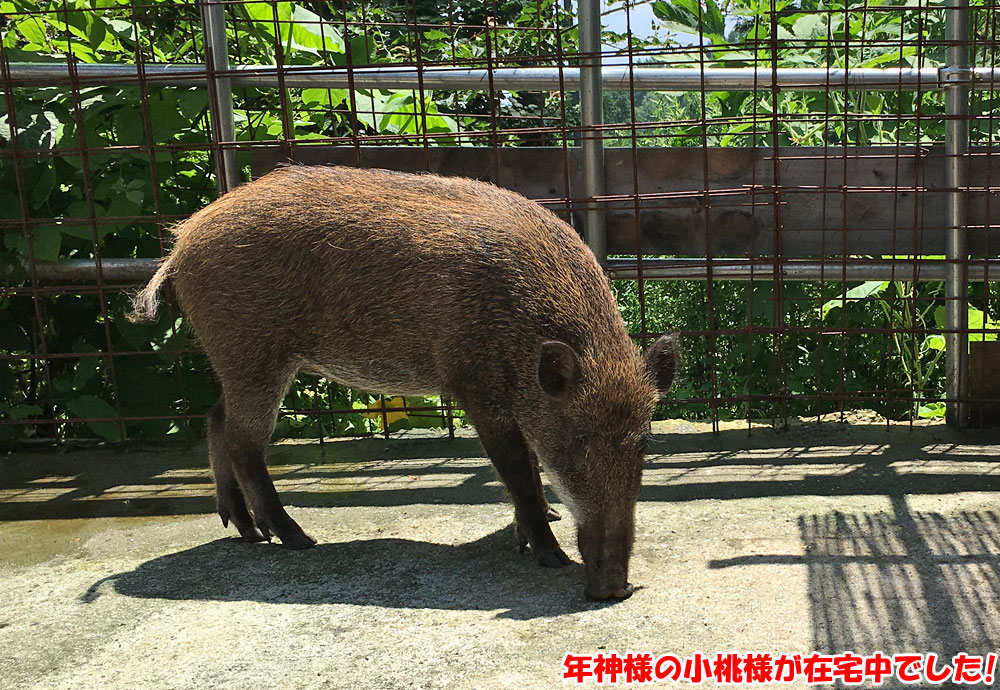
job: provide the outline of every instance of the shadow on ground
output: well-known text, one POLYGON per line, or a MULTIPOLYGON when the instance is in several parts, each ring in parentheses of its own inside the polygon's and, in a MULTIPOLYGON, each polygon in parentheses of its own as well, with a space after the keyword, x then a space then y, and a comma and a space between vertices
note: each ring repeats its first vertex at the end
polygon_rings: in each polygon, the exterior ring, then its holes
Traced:
MULTIPOLYGON (((58 453, 21 452, 0 459, 0 521, 207 514, 216 510, 205 446, 151 450, 132 450, 126 447, 81 450, 58 453)), ((503 491, 495 485, 496 475, 489 466, 481 463, 455 470, 454 460, 484 458, 484 453, 476 438, 391 440, 369 438, 329 443, 274 445, 269 452, 268 461, 276 480, 284 480, 290 486, 279 487, 284 503, 304 507, 324 507, 362 505, 408 505, 421 502, 471 504, 504 502, 503 491), (403 490, 375 491, 382 479, 400 476, 402 463, 418 463, 422 476, 466 474, 459 483, 443 487, 432 481, 403 490)))
POLYGON ((498 618, 527 619, 552 616, 613 605, 588 602, 582 595, 583 571, 578 563, 556 571, 539 568, 527 553, 518 559, 513 548, 513 528, 501 530, 469 543, 448 545, 392 538, 320 544, 311 550, 292 552, 271 544, 248 544, 234 538, 221 539, 151 560, 133 570, 98 580, 80 599, 87 604, 98 599, 108 586, 124 596, 184 601, 250 601, 279 604, 346 604, 387 608, 502 611, 498 618))
MULTIPOLYGON (((789 496, 882 495, 891 490, 900 494, 947 494, 968 491, 1000 491, 1000 473, 968 472, 963 465, 971 460, 993 460, 993 455, 971 455, 954 449, 983 441, 984 435, 960 434, 938 427, 888 429, 882 425, 851 425, 846 432, 832 424, 796 428, 792 434, 778 434, 768 430, 748 434, 745 429, 663 435, 653 444, 645 476, 669 475, 669 481, 645 481, 640 498, 644 501, 681 501, 789 496), (839 472, 808 471, 765 479, 751 476, 758 467, 793 468, 799 465, 815 468, 843 466, 854 470, 839 472), (891 463, 916 459, 936 463, 936 467, 895 473, 891 463), (814 444, 825 449, 817 454, 814 444)), ((400 506, 418 503, 464 505, 506 502, 493 470, 484 462, 456 465, 455 461, 485 457, 475 438, 394 440, 370 439, 314 445, 283 445, 271 447, 270 458, 284 503, 301 507, 400 506), (407 474, 406 462, 414 462, 424 482, 399 483, 391 481, 407 474)), ((0 521, 200 514, 215 512, 204 448, 163 451, 131 451, 127 449, 73 452, 57 456, 23 452, 0 460, 0 521)))
POLYGON ((851 649, 881 650, 887 653, 930 650, 948 658, 961 651, 983 653, 995 650, 1000 642, 1000 526, 996 512, 965 512, 947 517, 940 514, 910 511, 905 500, 893 499, 893 514, 855 515, 833 514, 805 516, 798 524, 809 553, 803 560, 808 570, 813 633, 817 649, 830 652, 851 649))
POLYGON ((807 568, 809 600, 815 651, 832 654, 847 651, 865 654, 881 651, 887 654, 935 652, 946 661, 959 652, 984 655, 1000 647, 1000 514, 992 510, 964 511, 948 514, 912 510, 907 497, 890 485, 889 494, 892 511, 856 514, 840 512, 801 515, 797 522, 805 555, 764 554, 709 562, 710 569, 799 564, 807 568))
MULTIPOLYGON (((704 537, 707 569, 736 569, 728 582, 752 581, 754 568, 793 565, 805 567, 814 649, 821 652, 934 652, 947 658, 958 652, 983 653, 1000 648, 1000 515, 987 508, 963 510, 963 492, 1000 491, 1000 475, 992 463, 997 449, 988 436, 926 428, 910 430, 855 426, 848 435, 800 428, 789 434, 758 433, 750 436, 743 430, 673 435, 655 446, 640 500, 654 504, 711 499, 831 496, 887 496, 889 512, 828 511, 825 506, 797 517, 801 552, 760 553, 712 560, 713 536, 704 537), (926 507, 940 496, 941 511, 926 507)), ((408 609, 501 611, 497 617, 524 619, 555 616, 596 607, 583 599, 581 566, 542 572, 527 555, 512 558, 513 533, 509 528, 457 546, 393 538, 326 543, 306 552, 291 553, 273 545, 248 545, 234 539, 222 539, 154 559, 94 583, 82 600, 93 601, 107 591, 144 599, 352 605, 408 609)), ((277 453, 272 461, 287 484, 281 495, 295 506, 385 506, 440 503, 456 505, 505 502, 489 464, 467 460, 484 457, 475 439, 397 443, 329 444, 334 450, 303 446, 277 453), (342 480, 358 482, 357 490, 327 491, 308 488, 342 480), (407 482, 408 461, 421 480, 407 482)), ((0 520, 102 515, 117 516, 211 513, 214 509, 202 455, 188 453, 183 463, 199 472, 171 476, 162 453, 139 458, 126 454, 113 462, 74 462, 72 455, 35 464, 30 454, 5 463, 0 485, 15 500, 0 504, 0 520), (113 498, 121 484, 146 487, 124 499, 113 498), (66 475, 55 483, 44 478, 51 473, 66 475)), ((700 564, 682 586, 698 587, 700 564)), ((709 512, 725 514, 722 503, 709 512)))

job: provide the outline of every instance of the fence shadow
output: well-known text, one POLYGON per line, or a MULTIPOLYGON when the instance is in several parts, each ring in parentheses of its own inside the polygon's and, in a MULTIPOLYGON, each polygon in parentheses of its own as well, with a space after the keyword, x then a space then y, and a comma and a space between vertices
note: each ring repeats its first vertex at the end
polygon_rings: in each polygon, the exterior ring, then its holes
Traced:
MULTIPOLYGON (((205 446, 152 450, 121 448, 44 453, 33 452, 0 459, 0 521, 203 514, 215 512, 214 491, 205 446)), ((505 500, 490 466, 478 460, 485 457, 477 438, 388 440, 373 438, 315 444, 276 445, 270 448, 268 461, 285 503, 303 507, 328 507, 346 505, 397 505, 422 502, 465 503, 491 503, 505 500), (388 488, 386 484, 416 472, 428 480, 405 490, 388 488), (435 478, 446 475, 452 480, 449 487, 435 478)))
POLYGON ((810 552, 807 563, 814 635, 817 648, 825 651, 859 650, 887 652, 934 651, 949 658, 960 651, 994 651, 1000 644, 1000 519, 995 511, 967 512, 946 516, 935 513, 911 512, 902 497, 893 497, 893 514, 855 515, 834 514, 808 516, 799 520, 802 538, 810 552))
POLYGON ((992 511, 968 511, 949 515, 911 510, 902 494, 891 497, 892 512, 854 514, 838 512, 803 515, 797 520, 805 555, 763 555, 711 561, 710 568, 773 564, 797 564, 807 566, 811 622, 815 650, 827 654, 851 651, 859 654, 933 652, 946 659, 961 651, 982 655, 1000 648, 1000 513, 992 511))
MULTIPOLYGON (((968 491, 1000 491, 1000 472, 967 468, 968 461, 992 461, 997 450, 991 438, 968 431, 960 436, 941 428, 890 429, 880 425, 824 425, 779 433, 760 430, 749 436, 745 429, 660 435, 652 445, 640 500, 647 501, 754 498, 793 495, 932 494, 968 491), (902 474, 891 469, 894 462, 919 460, 935 462, 935 467, 912 467, 902 474), (767 477, 759 476, 762 468, 770 469, 767 477)), ((399 506, 416 503, 465 504, 501 503, 507 499, 476 438, 444 439, 366 439, 317 445, 282 445, 271 447, 269 462, 285 503, 302 507, 399 506)), ((141 451, 126 449, 60 453, 21 453, 0 460, 0 521, 47 519, 203 514, 214 512, 214 496, 204 448, 141 451)))

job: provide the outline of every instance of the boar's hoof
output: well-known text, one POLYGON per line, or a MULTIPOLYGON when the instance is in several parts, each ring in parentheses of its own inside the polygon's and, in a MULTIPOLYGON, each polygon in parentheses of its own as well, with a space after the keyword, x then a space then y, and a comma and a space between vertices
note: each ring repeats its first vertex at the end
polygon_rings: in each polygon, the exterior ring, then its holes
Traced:
POLYGON ((251 543, 269 541, 269 536, 265 536, 256 526, 252 524, 248 527, 242 526, 238 523, 234 522, 243 540, 251 543))
POLYGON ((554 547, 533 549, 536 561, 540 566, 554 568, 561 568, 571 564, 572 561, 557 544, 554 547))
POLYGON ((598 591, 588 586, 585 590, 585 595, 587 599, 595 601, 618 600, 623 600, 628 598, 633 594, 635 589, 632 584, 626 583, 624 587, 607 591, 598 591))
POLYGON ((548 522, 552 522, 561 520, 561 516, 559 512, 551 506, 548 506, 546 514, 546 518, 548 522))
MULTIPOLYGON (((546 525, 547 538, 540 535, 537 541, 530 543, 536 562, 544 567, 559 568, 569 565, 573 562, 562 550, 546 525), (543 546, 543 542, 551 542, 543 546)), ((528 533, 520 524, 516 524, 519 552, 523 554, 529 545, 528 533)))
POLYGON ((228 527, 230 519, 239 532, 243 540, 250 542, 261 542, 267 539, 254 523, 251 517, 244 507, 242 511, 232 511, 228 508, 220 505, 218 512, 224 527, 228 527))
POLYGON ((255 520, 260 531, 269 542, 272 534, 277 537, 285 548, 295 550, 310 548, 316 545, 316 540, 304 532, 298 524, 282 510, 278 514, 268 515, 261 513, 255 515, 255 520))
POLYGON ((298 534, 285 537, 280 537, 283 547, 293 550, 300 550, 314 547, 318 541, 300 529, 298 534))

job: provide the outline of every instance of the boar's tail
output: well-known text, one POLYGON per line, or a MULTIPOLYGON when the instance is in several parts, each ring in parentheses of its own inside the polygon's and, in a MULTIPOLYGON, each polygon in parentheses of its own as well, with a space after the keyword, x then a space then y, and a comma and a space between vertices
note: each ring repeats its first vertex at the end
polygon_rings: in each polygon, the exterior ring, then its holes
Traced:
POLYGON ((132 305, 133 309, 127 316, 128 320, 133 323, 151 321, 155 319, 159 303, 159 292, 164 282, 169 278, 175 253, 171 253, 160 265, 157 271, 149 282, 133 299, 132 305))

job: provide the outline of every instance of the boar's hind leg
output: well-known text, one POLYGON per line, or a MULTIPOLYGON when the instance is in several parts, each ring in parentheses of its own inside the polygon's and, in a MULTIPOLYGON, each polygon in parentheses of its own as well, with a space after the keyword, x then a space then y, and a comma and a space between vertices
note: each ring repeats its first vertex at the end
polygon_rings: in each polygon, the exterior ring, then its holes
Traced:
POLYGON ((562 567, 572 562, 561 549, 549 526, 547 517, 548 505, 543 493, 536 463, 521 433, 516 427, 504 428, 495 422, 480 422, 481 416, 474 416, 467 410, 482 444, 510 494, 515 508, 515 519, 522 553, 526 544, 530 544, 534 557, 539 564, 546 567, 562 567))
POLYGON ((307 548, 315 545, 315 540, 308 536, 287 513, 281 503, 266 466, 265 451, 273 429, 281 399, 294 374, 294 370, 278 378, 274 373, 258 377, 247 375, 234 382, 223 378, 224 422, 221 441, 222 451, 218 464, 223 467, 228 460, 258 529, 263 538, 270 539, 271 535, 277 536, 285 547, 293 549, 307 548))
POLYGON ((222 520, 224 526, 228 526, 230 519, 245 540, 252 542, 264 541, 265 537, 256 526, 247 508, 243 494, 238 483, 230 456, 226 451, 225 438, 225 419, 224 398, 220 397, 217 403, 212 407, 207 416, 209 459, 215 481, 218 513, 222 520))

